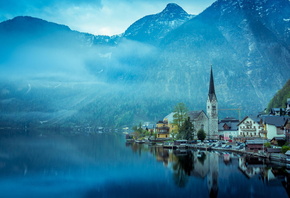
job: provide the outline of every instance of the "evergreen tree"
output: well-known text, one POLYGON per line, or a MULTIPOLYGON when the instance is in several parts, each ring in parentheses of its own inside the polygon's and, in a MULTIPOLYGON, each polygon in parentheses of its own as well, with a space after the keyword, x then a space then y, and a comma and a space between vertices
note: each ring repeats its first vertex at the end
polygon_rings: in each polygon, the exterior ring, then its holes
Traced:
POLYGON ((206 134, 203 129, 200 129, 197 134, 198 139, 202 141, 206 138, 206 134))
POLYGON ((189 119, 186 119, 182 125, 179 130, 179 135, 180 133, 179 137, 183 139, 190 140, 192 140, 194 136, 193 137, 194 130, 194 126, 192 122, 190 121, 190 117, 187 118, 189 119))

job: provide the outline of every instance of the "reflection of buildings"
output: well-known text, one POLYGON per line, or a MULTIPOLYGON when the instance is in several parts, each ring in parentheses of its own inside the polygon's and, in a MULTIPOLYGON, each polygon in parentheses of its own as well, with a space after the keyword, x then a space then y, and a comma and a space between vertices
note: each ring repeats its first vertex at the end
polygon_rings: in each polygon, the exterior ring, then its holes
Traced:
POLYGON ((218 193, 218 168, 219 170, 218 163, 218 155, 210 153, 209 161, 210 166, 209 171, 209 173, 207 177, 208 188, 210 197, 217 197, 218 193))
POLYGON ((173 154, 173 151, 168 149, 164 149, 163 147, 151 147, 151 153, 155 156, 156 160, 163 163, 165 165, 163 166, 168 166, 170 167, 172 163, 177 161, 177 157, 173 154))
POLYGON ((217 197, 218 191, 218 176, 219 164, 218 166, 219 157, 217 154, 208 152, 195 152, 187 150, 177 150, 165 149, 161 147, 152 147, 150 151, 156 158, 156 160, 162 162, 165 166, 169 168, 173 171, 176 184, 180 187, 184 187, 188 180, 188 178, 192 176, 204 179, 207 179, 207 184, 209 192, 210 197, 217 197))
POLYGON ((204 178, 207 177, 207 183, 210 197, 217 197, 218 191, 218 178, 219 164, 218 166, 219 157, 217 154, 208 152, 202 152, 195 155, 194 156, 194 170, 192 170, 191 174, 192 176, 204 178))
POLYGON ((231 161, 231 157, 229 153, 225 153, 224 155, 223 153, 223 159, 225 164, 229 164, 231 161))
POLYGON ((191 174, 191 175, 196 177, 205 178, 209 171, 209 167, 210 163, 209 162, 209 157, 204 153, 206 152, 200 152, 196 154, 198 155, 194 155, 194 169, 191 174))
POLYGON ((239 158, 239 169, 249 178, 250 178, 256 175, 261 174, 266 166, 266 165, 263 164, 263 160, 262 162, 259 158, 249 158, 245 157, 243 158, 239 158))

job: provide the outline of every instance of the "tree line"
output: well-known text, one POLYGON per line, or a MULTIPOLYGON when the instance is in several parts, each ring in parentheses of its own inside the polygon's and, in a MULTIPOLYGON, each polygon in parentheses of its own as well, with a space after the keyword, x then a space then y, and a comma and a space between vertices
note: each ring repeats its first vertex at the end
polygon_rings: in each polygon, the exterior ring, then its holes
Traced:
MULTIPOLYGON (((177 139, 194 140, 195 134, 196 133, 197 138, 202 141, 206 138, 206 134, 204 130, 200 129, 196 132, 194 125, 190 118, 188 114, 188 109, 184 103, 179 103, 174 107, 173 112, 173 123, 170 123, 176 126, 177 126, 175 130, 172 130, 170 135, 173 139, 177 139)), ((146 136, 150 136, 156 135, 151 132, 150 133, 148 129, 143 129, 141 124, 140 122, 139 126, 133 126, 133 135, 137 138, 141 138, 146 136)))

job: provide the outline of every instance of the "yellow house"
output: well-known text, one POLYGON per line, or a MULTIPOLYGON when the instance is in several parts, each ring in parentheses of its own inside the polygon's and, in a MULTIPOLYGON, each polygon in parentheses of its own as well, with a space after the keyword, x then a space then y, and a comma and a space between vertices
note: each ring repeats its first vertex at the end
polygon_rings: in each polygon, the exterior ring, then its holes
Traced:
POLYGON ((169 133, 170 127, 168 126, 168 122, 166 121, 158 121, 156 125, 156 130, 157 138, 169 138, 169 133))
POLYGON ((175 124, 169 122, 167 118, 164 118, 163 122, 167 123, 167 125, 169 128, 169 133, 171 134, 173 132, 177 132, 178 130, 178 126, 175 124))
POLYGON ((173 117, 174 113, 170 113, 170 114, 166 116, 163 120, 164 121, 158 121, 156 125, 156 138, 170 138, 170 136, 171 134, 173 138, 175 136, 172 134, 177 134, 178 132, 178 128, 177 124, 174 124, 173 121, 173 117))

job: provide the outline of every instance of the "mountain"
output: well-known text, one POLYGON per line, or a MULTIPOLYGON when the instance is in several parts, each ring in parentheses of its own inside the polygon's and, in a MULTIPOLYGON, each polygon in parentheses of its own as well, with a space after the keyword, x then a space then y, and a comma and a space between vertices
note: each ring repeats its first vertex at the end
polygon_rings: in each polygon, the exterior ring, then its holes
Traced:
POLYGON ((271 100, 268 105, 267 111, 268 109, 268 111, 272 108, 285 108, 286 106, 287 99, 290 98, 290 81, 289 79, 285 85, 284 85, 282 89, 279 90, 271 100))
MULTIPOLYGON (((220 109, 232 109, 241 108, 243 115, 254 114, 264 109, 270 99, 289 79, 290 61, 289 33, 290 23, 289 16, 290 0, 218 0, 200 14, 194 17, 175 4, 168 4, 162 12, 144 17, 131 25, 124 34, 112 37, 91 35, 70 30, 67 26, 60 25, 30 17, 19 17, 0 23, 0 67, 1 71, 0 94, 0 126, 28 125, 33 127, 110 126, 120 127, 124 125, 137 124, 143 121, 156 121, 169 114, 178 102, 184 102, 190 110, 205 110, 208 91, 210 64, 213 69, 217 97, 220 109)), ((234 111, 220 111, 220 119, 224 116, 238 116, 234 111)))
POLYGON ((82 33, 75 31, 73 31, 67 26, 50 22, 40 19, 28 16, 20 16, 0 23, 0 41, 4 44, 0 47, 8 47, 12 45, 13 47, 28 43, 38 45, 52 46, 59 47, 63 45, 76 45, 71 47, 82 46, 89 46, 95 44, 107 44, 116 40, 117 36, 113 37, 105 36, 97 36, 90 34, 86 33, 82 33))
MULTIPOLYGON (((218 0, 203 12, 169 33, 162 41, 161 45, 163 52, 160 56, 163 58, 161 67, 163 83, 168 87, 171 87, 170 92, 177 82, 182 82, 183 86, 179 94, 185 93, 195 102, 205 101, 206 97, 205 91, 207 87, 207 82, 210 65, 213 65, 217 90, 217 96, 223 109, 242 107, 245 113, 254 112, 255 109, 264 107, 273 95, 289 78, 290 61, 289 34, 290 23, 288 22, 290 6, 290 2, 286 0, 272 1, 250 0, 218 0), (166 80, 171 78, 171 82, 166 80), (244 97, 249 95, 252 97, 244 97)), ((176 87, 174 91, 178 92, 181 87, 176 87)))
POLYGON ((124 37, 128 39, 149 43, 154 45, 164 38, 169 32, 175 29, 195 16, 189 14, 176 4, 170 2, 163 11, 157 14, 145 16, 131 25, 124 33, 124 37))

